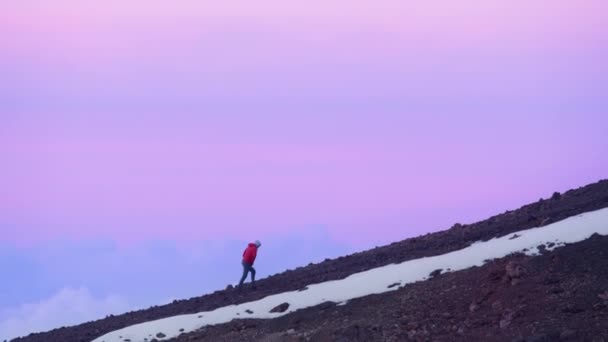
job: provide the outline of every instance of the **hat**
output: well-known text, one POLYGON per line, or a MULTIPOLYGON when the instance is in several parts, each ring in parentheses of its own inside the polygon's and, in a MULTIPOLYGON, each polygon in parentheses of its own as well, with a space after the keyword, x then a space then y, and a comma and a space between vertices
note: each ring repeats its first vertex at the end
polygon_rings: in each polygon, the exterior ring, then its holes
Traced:
POLYGON ((257 240, 254 242, 257 247, 260 247, 261 246, 261 242, 258 240, 257 240))

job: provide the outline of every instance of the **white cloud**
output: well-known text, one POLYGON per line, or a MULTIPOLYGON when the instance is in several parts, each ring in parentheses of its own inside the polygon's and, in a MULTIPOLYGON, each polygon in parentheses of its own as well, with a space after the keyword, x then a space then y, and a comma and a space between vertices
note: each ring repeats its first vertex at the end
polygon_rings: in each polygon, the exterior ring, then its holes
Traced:
POLYGON ((103 298, 95 298, 87 288, 67 288, 61 290, 51 297, 36 303, 29 303, 13 308, 3 310, 2 319, 0 323, 0 340, 8 339, 27 335, 33 332, 45 331, 64 326, 72 325, 104 317, 110 314, 116 314, 132 309, 125 299, 118 296, 107 296, 103 298))

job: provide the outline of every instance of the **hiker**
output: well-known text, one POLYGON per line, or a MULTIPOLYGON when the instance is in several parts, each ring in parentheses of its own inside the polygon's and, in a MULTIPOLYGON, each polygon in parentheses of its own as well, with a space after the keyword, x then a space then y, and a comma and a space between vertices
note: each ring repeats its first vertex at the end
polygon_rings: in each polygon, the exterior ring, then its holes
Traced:
POLYGON ((261 245, 260 241, 257 240, 253 243, 249 243, 243 254, 242 264, 243 268, 243 274, 241 279, 239 283, 240 288, 246 278, 248 273, 251 272, 251 282, 254 289, 255 287, 255 276, 256 272, 253 266, 254 262, 256 258, 258 249, 261 245))

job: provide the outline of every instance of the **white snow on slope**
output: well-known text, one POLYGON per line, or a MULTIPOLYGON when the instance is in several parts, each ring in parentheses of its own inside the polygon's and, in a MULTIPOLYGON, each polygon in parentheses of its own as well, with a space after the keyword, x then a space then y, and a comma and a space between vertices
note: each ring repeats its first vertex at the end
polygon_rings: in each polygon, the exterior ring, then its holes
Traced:
POLYGON ((514 238, 514 234, 483 242, 478 242, 460 250, 436 256, 422 258, 385 266, 354 274, 344 279, 309 285, 307 290, 287 292, 269 296, 256 301, 223 307, 211 311, 194 314, 176 316, 138 324, 109 333, 92 342, 122 342, 126 339, 136 342, 154 339, 163 340, 175 337, 184 332, 195 331, 206 325, 226 323, 234 319, 243 318, 269 319, 278 317, 297 310, 317 305, 327 301, 342 303, 354 298, 396 290, 397 286, 388 289, 390 284, 398 283, 402 285, 427 279, 429 273, 437 269, 456 271, 482 265, 485 260, 504 257, 511 253, 524 251, 530 255, 538 255, 538 245, 554 242, 553 249, 568 243, 575 243, 587 239, 593 234, 608 235, 608 208, 586 213, 546 226, 517 232, 518 237, 514 238), (289 309, 283 313, 270 313, 270 310, 284 302, 289 303, 289 309), (167 337, 159 338, 155 335, 162 332, 167 337))

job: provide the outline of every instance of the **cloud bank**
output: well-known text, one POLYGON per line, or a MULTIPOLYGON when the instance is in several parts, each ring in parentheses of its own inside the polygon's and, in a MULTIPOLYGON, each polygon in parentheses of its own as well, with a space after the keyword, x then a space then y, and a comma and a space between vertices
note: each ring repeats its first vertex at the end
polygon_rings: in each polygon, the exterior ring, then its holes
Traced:
POLYGON ((21 336, 25 336, 30 333, 50 330, 63 326, 73 325, 87 321, 98 319, 110 314, 115 314, 127 311, 131 308, 127 299, 117 296, 111 295, 100 297, 94 297, 86 287, 77 288, 65 287, 51 297, 37 302, 23 304, 16 308, 0 311, 0 340, 9 339, 21 336))

